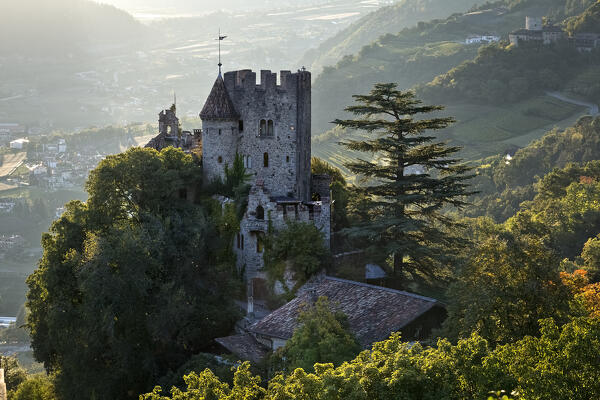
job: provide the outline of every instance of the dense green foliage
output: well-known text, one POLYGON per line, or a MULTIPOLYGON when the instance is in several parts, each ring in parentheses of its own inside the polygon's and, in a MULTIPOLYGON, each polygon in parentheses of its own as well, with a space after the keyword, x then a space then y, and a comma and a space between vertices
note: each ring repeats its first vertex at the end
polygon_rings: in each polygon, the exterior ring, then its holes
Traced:
POLYGON ((38 375, 30 377, 20 385, 16 391, 10 396, 10 400, 57 400, 59 399, 56 394, 52 380, 46 376, 42 375, 38 375))
POLYGON ((314 224, 294 221, 289 221, 286 227, 275 232, 270 232, 266 239, 264 256, 265 268, 272 284, 279 282, 287 293, 286 298, 295 294, 296 290, 315 274, 324 269, 328 264, 330 253, 324 242, 324 234, 314 224), (287 280, 294 282, 293 287, 288 287, 287 280))
POLYGON ((580 32, 589 33, 600 33, 600 1, 597 2, 581 14, 568 20, 567 25, 567 30, 571 33, 576 33, 580 32))
MULTIPOLYGON (((533 200, 536 193, 535 184, 540 178, 549 173, 539 190, 555 190, 550 188, 553 183, 572 182, 582 175, 589 176, 596 176, 593 165, 580 167, 576 165, 569 166, 562 172, 557 171, 550 173, 555 168, 564 168, 570 163, 586 163, 600 158, 600 119, 584 118, 574 126, 563 131, 554 131, 547 133, 544 137, 517 151, 509 162, 499 155, 483 161, 476 170, 477 176, 473 181, 474 186, 481 193, 473 200, 474 206, 466 209, 466 214, 470 216, 486 215, 501 223, 516 213, 522 201, 533 200)), ((564 184, 560 193, 564 193, 564 184)))
POLYGON ((584 400, 600 396, 600 381, 597 372, 597 361, 600 356, 600 319, 578 318, 559 328, 550 320, 542 321, 542 335, 538 337, 527 337, 517 342, 492 349, 484 339, 475 335, 451 345, 447 340, 440 340, 436 346, 430 347, 402 342, 399 335, 393 335, 389 340, 375 344, 372 350, 361 353, 357 358, 336 368, 331 364, 315 364, 315 374, 298 369, 287 375, 279 375, 270 380, 266 389, 260 386, 260 378, 251 374, 247 362, 237 369, 232 387, 219 381, 209 370, 186 376, 188 390, 174 391, 171 396, 160 396, 161 388, 140 397, 145 400, 261 399, 312 399, 316 400, 385 399, 426 400, 430 399, 467 400, 487 398, 488 393, 502 389, 520 394, 527 400, 556 399, 584 400))
POLYGON ((43 235, 44 254, 36 271, 29 278, 28 306, 31 311, 28 321, 35 357, 44 363, 47 370, 56 374, 56 390, 62 399, 118 399, 131 398, 171 369, 177 369, 193 355, 209 345, 214 337, 226 335, 238 316, 231 295, 235 290, 235 264, 224 248, 231 249, 232 235, 220 206, 207 200, 197 206, 185 198, 193 196, 202 172, 191 157, 172 147, 159 153, 153 150, 136 148, 120 155, 106 157, 90 175, 87 185, 88 203, 72 202, 67 205, 65 214, 52 225, 50 233, 43 235))
POLYGON ((0 368, 4 369, 5 379, 5 383, 9 392, 16 390, 20 384, 24 382, 27 378, 27 374, 25 370, 20 366, 17 359, 13 357, 0 356, 0 368))
POLYGON ((465 338, 476 332, 491 343, 511 343, 528 335, 536 335, 539 330, 538 320, 551 317, 565 323, 569 310, 569 294, 567 288, 562 284, 559 274, 559 260, 547 246, 539 238, 517 235, 497 227, 483 225, 477 228, 477 245, 464 254, 466 260, 448 294, 450 301, 448 309, 449 316, 444 324, 443 335, 452 339, 465 338))
POLYGON ((445 102, 457 99, 473 103, 482 102, 497 105, 504 104, 507 100, 512 102, 521 101, 549 90, 564 89, 569 80, 564 77, 573 77, 584 71, 587 67, 600 65, 600 55, 595 53, 589 54, 579 52, 567 41, 551 46, 536 44, 523 43, 517 47, 512 46, 494 45, 482 47, 474 60, 465 62, 445 74, 438 76, 431 82, 418 88, 417 92, 425 98, 445 102))
POLYGON ((347 149, 372 154, 378 158, 373 161, 359 159, 345 165, 350 170, 365 180, 359 190, 368 201, 369 206, 368 217, 346 230, 349 237, 355 240, 380 262, 384 263, 388 257, 393 257, 393 272, 399 276, 418 271, 432 273, 436 265, 450 256, 460 240, 442 228, 452 228, 455 222, 441 213, 444 207, 460 208, 465 205, 465 198, 469 193, 467 186, 469 168, 453 155, 459 150, 438 141, 428 132, 444 128, 454 121, 450 118, 423 119, 424 115, 443 108, 441 107, 424 105, 410 92, 398 91, 395 84, 376 84, 368 95, 355 95, 356 105, 347 107, 347 111, 356 115, 356 119, 335 121, 342 127, 364 131, 370 138, 362 141, 350 140, 342 143, 347 149), (409 168, 423 167, 424 173, 409 172, 409 168))
POLYGON ((308 372, 312 372, 315 363, 331 363, 337 366, 355 357, 361 349, 355 338, 348 330, 347 318, 345 314, 335 311, 335 305, 331 305, 326 297, 320 297, 313 306, 308 306, 299 313, 298 320, 299 325, 296 329, 291 339, 287 341, 286 345, 274 354, 275 364, 286 371, 292 371, 297 368, 301 368, 308 372))

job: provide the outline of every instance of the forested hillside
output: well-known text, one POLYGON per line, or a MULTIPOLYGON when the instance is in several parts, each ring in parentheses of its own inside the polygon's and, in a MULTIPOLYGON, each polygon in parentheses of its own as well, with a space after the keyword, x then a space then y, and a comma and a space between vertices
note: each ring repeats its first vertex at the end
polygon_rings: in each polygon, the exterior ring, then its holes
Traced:
POLYGON ((57 0, 49 1, 22 0, 18 1, 4 1, 0 3, 0 13, 3 17, 3 22, 0 26, 0 51, 4 54, 17 53, 22 55, 62 57, 100 48, 110 48, 140 40, 148 33, 147 29, 127 13, 114 7, 87 0, 57 0), (24 25, 21 21, 28 21, 24 25))
POLYGON ((315 79, 313 100, 316 105, 313 120, 317 132, 322 132, 330 128, 329 122, 341 113, 345 104, 351 101, 351 95, 365 90, 376 82, 396 82, 406 89, 418 84, 428 82, 434 78, 437 72, 451 65, 449 70, 470 59, 474 58, 477 50, 477 45, 466 46, 463 41, 471 34, 481 34, 492 32, 507 38, 509 32, 524 26, 526 15, 543 15, 560 22, 566 17, 577 15, 596 2, 592 0, 575 2, 564 0, 541 1, 537 0, 506 0, 487 4, 470 13, 453 15, 443 20, 437 20, 421 23, 416 27, 405 29, 397 34, 385 34, 353 55, 346 56, 334 66, 324 68, 323 72, 315 79))
POLYGON ((311 66, 311 71, 318 72, 325 66, 334 64, 344 56, 357 52, 362 47, 370 43, 382 35, 388 33, 396 33, 405 28, 414 26, 419 22, 440 18, 444 18, 456 12, 464 12, 477 3, 477 0, 400 0, 395 4, 381 8, 365 16, 325 41, 317 48, 309 51, 303 58, 303 63, 311 66))

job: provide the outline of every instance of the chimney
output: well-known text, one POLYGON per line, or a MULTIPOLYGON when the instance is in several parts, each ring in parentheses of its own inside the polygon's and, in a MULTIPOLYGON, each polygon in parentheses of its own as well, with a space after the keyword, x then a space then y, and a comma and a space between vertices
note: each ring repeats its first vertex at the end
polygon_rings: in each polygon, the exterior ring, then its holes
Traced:
POLYGON ((0 368, 0 400, 7 400, 7 390, 4 377, 4 369, 0 368))

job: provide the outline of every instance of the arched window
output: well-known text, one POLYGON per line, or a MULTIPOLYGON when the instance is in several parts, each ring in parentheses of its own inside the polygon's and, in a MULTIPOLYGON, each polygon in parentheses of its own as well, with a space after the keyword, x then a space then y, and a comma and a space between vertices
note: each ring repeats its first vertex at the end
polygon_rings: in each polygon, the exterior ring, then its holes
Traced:
POLYGON ((265 152, 263 156, 263 165, 265 168, 269 166, 269 157, 268 153, 265 152))
POLYGON ((274 124, 272 120, 268 120, 267 129, 267 136, 269 137, 273 137, 274 135, 274 124))
POLYGON ((222 163, 223 161, 223 160, 222 156, 218 156, 218 163, 222 163))
POLYGON ((263 207, 259 205, 256 209, 256 218, 260 220, 264 220, 264 209, 263 207))
POLYGON ((167 126, 167 136, 171 136, 172 131, 172 127, 170 126, 171 125, 167 126))
POLYGON ((267 125, 266 120, 262 119, 264 120, 260 120, 259 129, 259 137, 265 137, 267 134, 267 125))

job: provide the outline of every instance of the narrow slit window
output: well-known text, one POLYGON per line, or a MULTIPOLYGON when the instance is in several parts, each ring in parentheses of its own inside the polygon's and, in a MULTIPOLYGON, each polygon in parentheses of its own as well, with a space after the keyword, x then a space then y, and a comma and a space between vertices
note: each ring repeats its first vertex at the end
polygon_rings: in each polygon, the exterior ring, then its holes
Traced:
POLYGON ((244 250, 244 236, 245 235, 241 234, 241 249, 244 250))
POLYGON ((269 157, 268 153, 265 152, 263 156, 263 164, 265 168, 269 166, 269 157))
POLYGON ((259 205, 256 210, 256 218, 260 220, 264 220, 264 209, 263 207, 259 205))
POLYGON ((273 137, 274 135, 274 124, 273 120, 268 120, 267 131, 267 136, 269 137, 273 137))
POLYGON ((257 238, 256 247, 257 253, 262 253, 264 248, 264 240, 262 234, 258 233, 260 234, 257 234, 257 238))
POLYGON ((266 119, 265 121, 264 119, 260 121, 259 130, 259 136, 261 137, 265 137, 267 133, 267 126, 266 119))
POLYGON ((243 120, 239 120, 238 123, 238 129, 241 133, 243 131, 244 127, 243 120))

